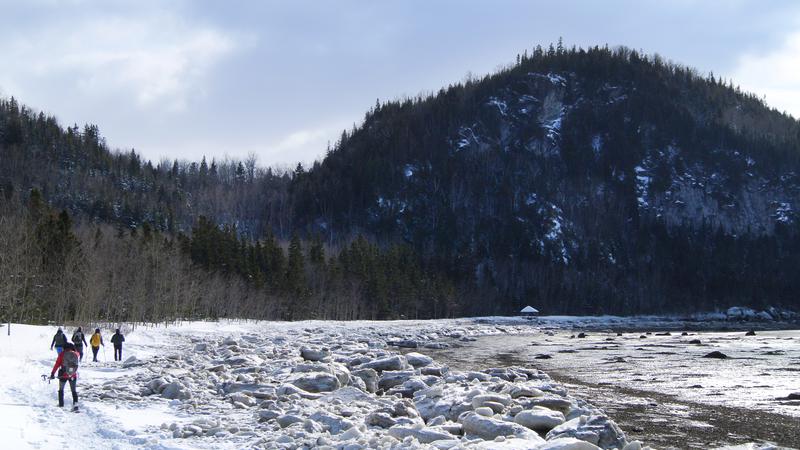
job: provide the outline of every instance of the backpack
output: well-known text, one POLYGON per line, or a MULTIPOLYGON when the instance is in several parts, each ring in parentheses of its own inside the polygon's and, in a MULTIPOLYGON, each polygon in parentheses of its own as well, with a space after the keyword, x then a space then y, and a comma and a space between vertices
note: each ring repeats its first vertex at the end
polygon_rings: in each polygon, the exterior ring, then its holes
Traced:
POLYGON ((77 353, 73 351, 65 351, 64 354, 62 364, 62 368, 64 375, 68 378, 73 378, 77 373, 78 368, 79 364, 79 357, 77 353))

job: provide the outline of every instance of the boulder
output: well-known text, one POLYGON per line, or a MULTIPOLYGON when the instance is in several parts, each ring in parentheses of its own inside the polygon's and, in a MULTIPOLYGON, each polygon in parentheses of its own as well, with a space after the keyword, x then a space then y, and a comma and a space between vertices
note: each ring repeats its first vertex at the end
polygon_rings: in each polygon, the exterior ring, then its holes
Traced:
POLYGON ((382 428, 389 428, 397 424, 397 422, 389 413, 380 411, 375 411, 365 416, 365 421, 366 425, 371 426, 376 426, 382 428))
POLYGON ((161 397, 169 399, 177 399, 184 400, 192 398, 192 393, 184 385, 177 381, 174 381, 164 386, 163 390, 161 392, 161 397))
POLYGON ((412 366, 416 368, 430 365, 434 360, 430 357, 416 352, 406 353, 405 355, 407 362, 412 366))
POLYGON ((547 443, 536 448, 538 450, 600 450, 600 447, 585 441, 574 438, 559 438, 553 440, 547 441, 547 443))
POLYGON ((341 384, 339 378, 334 374, 327 372, 312 372, 308 373, 302 373, 293 375, 288 381, 288 382, 301 389, 311 393, 328 392, 334 391, 340 388, 341 384))
POLYGON ((703 358, 720 359, 725 359, 729 358, 727 355, 719 351, 713 351, 703 356, 703 358))
POLYGON ((450 440, 453 436, 449 432, 431 427, 415 428, 406 426, 396 425, 388 429, 389 435, 401 441, 410 436, 418 440, 419 442, 424 444, 433 442, 439 440, 450 440))
POLYGON ((133 367, 140 366, 147 364, 146 362, 139 359, 135 356, 131 356, 125 360, 122 364, 123 368, 129 368, 133 367))
POLYGON ((353 422, 342 417, 319 411, 312 414, 309 418, 315 422, 323 425, 324 429, 332 435, 337 435, 344 431, 349 429, 355 426, 353 422))
POLYGON ((311 361, 322 361, 330 357, 330 350, 326 348, 319 349, 303 346, 300 350, 301 357, 306 360, 311 361))
POLYGON ((298 387, 292 384, 284 384, 279 387, 276 392, 278 396, 287 396, 295 394, 299 395, 301 398, 312 399, 317 399, 323 396, 322 394, 309 392, 298 387))
POLYGON ((462 425, 465 434, 477 436, 485 440, 493 440, 498 437, 503 436, 511 436, 527 440, 538 443, 544 443, 543 439, 533 431, 516 423, 504 421, 482 416, 470 411, 463 414, 459 417, 459 421, 462 425))
POLYGON ((536 407, 532 409, 519 412, 514 418, 514 422, 541 433, 545 433, 565 422, 565 418, 563 413, 542 407, 536 407))
POLYGON ((406 381, 416 373, 412 370, 402 370, 398 371, 385 371, 382 373, 378 382, 378 387, 385 390, 404 383, 406 381))
POLYGON ((369 368, 354 370, 350 375, 360 378, 364 382, 366 387, 366 391, 372 393, 376 392, 378 389, 378 376, 377 372, 373 369, 369 368))
POLYGON ((476 408, 483 406, 488 406, 494 410, 495 408, 486 403, 492 403, 505 407, 511 403, 511 397, 507 395, 493 394, 480 394, 474 396, 471 401, 473 407, 476 408))
POLYGON ((387 342, 387 346, 388 345, 404 348, 415 348, 419 347, 417 341, 408 339, 403 339, 401 340, 391 340, 387 342))
POLYGON ((402 370, 408 367, 405 357, 398 355, 394 355, 383 358, 376 359, 358 366, 357 369, 373 369, 379 372, 390 370, 402 370))
POLYGON ((583 415, 568 421, 552 429, 546 436, 548 441, 550 441, 560 438, 574 438, 591 443, 602 448, 623 448, 627 443, 625 435, 615 423, 607 417, 595 415, 583 415))

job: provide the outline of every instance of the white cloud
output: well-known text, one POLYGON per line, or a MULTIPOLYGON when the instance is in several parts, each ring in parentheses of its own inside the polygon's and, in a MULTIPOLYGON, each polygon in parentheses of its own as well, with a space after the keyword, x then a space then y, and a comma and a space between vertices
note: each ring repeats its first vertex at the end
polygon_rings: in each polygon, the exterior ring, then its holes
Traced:
POLYGON ((774 50, 766 53, 747 53, 740 57, 732 75, 734 82, 740 84, 743 90, 753 92, 760 96, 765 95, 768 105, 791 114, 796 118, 800 118, 800 80, 797 76, 800 71, 800 31, 789 34, 781 46, 774 50))
POLYGON ((64 89, 76 89, 85 94, 94 96, 115 95, 127 96, 141 107, 156 106, 170 110, 183 110, 193 96, 203 94, 203 83, 209 71, 240 44, 234 37, 211 27, 193 26, 172 15, 156 14, 145 17, 134 18, 109 16, 87 18, 80 21, 61 21, 44 24, 39 32, 7 36, 0 45, 0 52, 16 62, 0 83, 25 90, 26 78, 50 79, 62 85, 64 89))

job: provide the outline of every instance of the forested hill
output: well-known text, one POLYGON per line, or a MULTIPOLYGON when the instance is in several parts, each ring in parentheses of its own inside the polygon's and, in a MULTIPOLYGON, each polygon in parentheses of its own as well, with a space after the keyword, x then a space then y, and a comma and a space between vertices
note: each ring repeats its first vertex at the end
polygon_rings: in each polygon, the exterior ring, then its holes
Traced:
MULTIPOLYGON (((136 317, 249 314, 264 317, 380 318, 509 313, 529 303, 548 313, 629 313, 706 310, 734 305, 800 307, 800 235, 794 209, 800 199, 800 124, 727 81, 627 49, 565 49, 559 46, 522 53, 514 64, 492 75, 445 88, 433 95, 376 104, 366 115, 362 125, 344 133, 320 163, 288 173, 258 167, 254 161, 145 162, 133 151, 110 151, 94 126, 61 128, 54 118, 32 112, 12 99, 0 101, 0 186, 7 203, 2 211, 25 210, 33 241, 50 223, 63 225, 75 216, 82 257, 95 251, 87 243, 94 227, 115 226, 119 243, 105 236, 97 241, 109 248, 129 246, 146 231, 164 237, 163 257, 180 262, 182 284, 200 278, 223 297, 225 283, 235 283, 239 301, 220 308, 207 298, 199 310, 191 294, 179 298, 168 312, 139 306, 136 317), (30 217, 30 191, 35 188, 51 206, 67 214, 47 220, 30 217)), ((125 304, 159 303, 158 286, 125 304)), ((124 317, 125 312, 108 306, 105 317, 124 317)), ((104 270, 98 259, 96 277, 104 270)))
POLYGON ((426 261, 449 270, 453 277, 470 286, 474 297, 466 306, 473 312, 495 310, 494 302, 506 310, 530 303, 550 311, 619 312, 707 309, 735 304, 765 305, 782 303, 796 306, 800 275, 796 207, 800 198, 800 124, 726 81, 626 49, 569 50, 551 47, 520 55, 516 64, 495 74, 442 90, 435 95, 375 105, 360 128, 346 134, 320 165, 293 181, 296 223, 308 230, 342 233, 363 229, 383 240, 409 242, 426 261))

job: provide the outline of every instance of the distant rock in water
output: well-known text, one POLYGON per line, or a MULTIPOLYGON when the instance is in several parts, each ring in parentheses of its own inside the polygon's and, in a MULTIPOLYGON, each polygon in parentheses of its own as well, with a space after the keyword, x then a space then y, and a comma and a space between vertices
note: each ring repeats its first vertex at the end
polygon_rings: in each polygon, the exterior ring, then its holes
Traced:
POLYGON ((586 334, 582 332, 577 335, 578 338, 586 338, 587 336, 586 334))
POLYGON ((542 354, 535 356, 534 359, 552 359, 552 356, 548 354, 542 354))
POLYGON ((725 359, 729 358, 728 356, 721 352, 717 351, 713 351, 703 356, 703 358, 721 359, 725 359))
POLYGON ((693 339, 688 342, 690 344, 698 345, 702 344, 701 340, 697 339, 693 339))
POLYGON ((755 331, 751 329, 752 330, 747 331, 745 335, 746 336, 755 336, 756 334, 756 332, 755 331))

